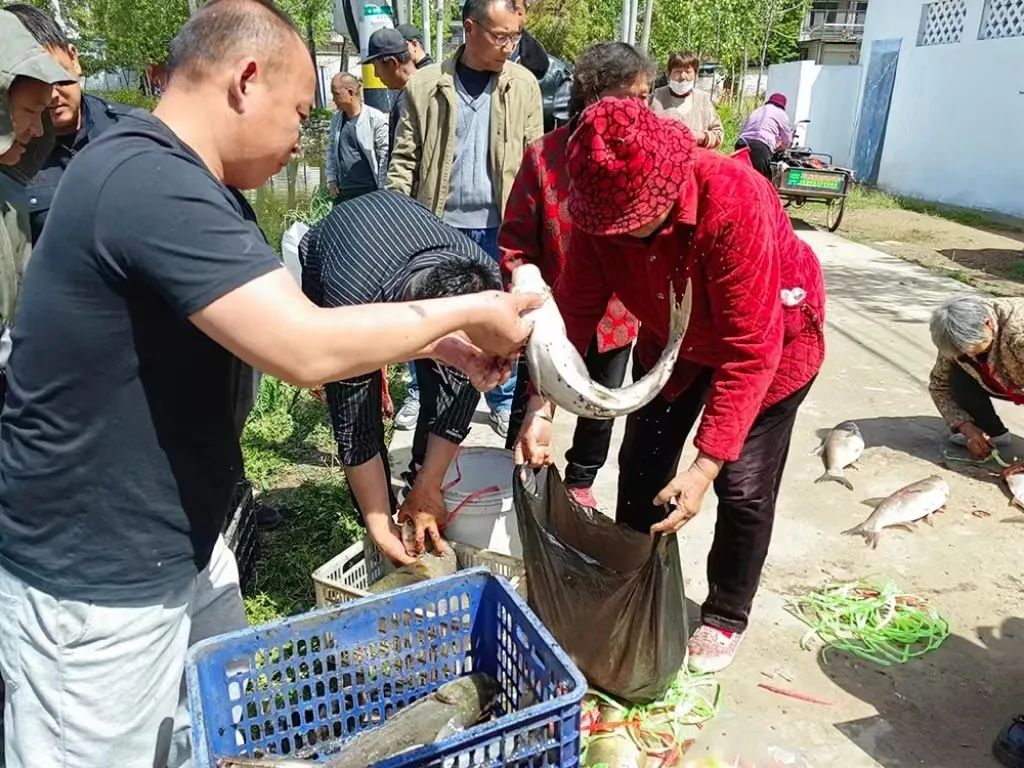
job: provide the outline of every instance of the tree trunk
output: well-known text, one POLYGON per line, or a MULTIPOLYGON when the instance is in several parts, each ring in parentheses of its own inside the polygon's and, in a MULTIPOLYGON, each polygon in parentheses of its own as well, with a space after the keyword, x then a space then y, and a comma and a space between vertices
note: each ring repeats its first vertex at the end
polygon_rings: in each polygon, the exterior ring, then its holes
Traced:
POLYGON ((307 20, 307 24, 308 46, 316 78, 315 97, 315 107, 318 109, 324 109, 324 97, 319 67, 317 62, 315 41, 312 20, 307 20))
POLYGON ((764 38, 762 49, 756 88, 755 95, 760 98, 762 79, 766 63, 769 44, 778 4, 778 0, 771 0, 768 13, 764 38))
POLYGON ((641 48, 645 53, 649 53, 650 49, 650 42, 653 8, 654 0, 646 0, 645 5, 644 17, 641 42, 641 48))

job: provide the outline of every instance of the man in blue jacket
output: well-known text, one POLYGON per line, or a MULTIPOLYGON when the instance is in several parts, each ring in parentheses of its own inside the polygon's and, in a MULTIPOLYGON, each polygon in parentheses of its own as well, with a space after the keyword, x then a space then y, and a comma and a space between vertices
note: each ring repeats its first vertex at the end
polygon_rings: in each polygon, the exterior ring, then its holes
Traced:
MULTIPOLYGON (((38 241, 60 179, 72 158, 115 123, 132 108, 83 93, 81 81, 76 80, 54 86, 49 112, 56 136, 56 143, 41 171, 34 176, 27 189, 33 243, 38 241)), ((83 75, 78 52, 51 17, 35 7, 25 4, 12 4, 4 8, 16 16, 44 49, 73 77, 79 78, 83 75)))

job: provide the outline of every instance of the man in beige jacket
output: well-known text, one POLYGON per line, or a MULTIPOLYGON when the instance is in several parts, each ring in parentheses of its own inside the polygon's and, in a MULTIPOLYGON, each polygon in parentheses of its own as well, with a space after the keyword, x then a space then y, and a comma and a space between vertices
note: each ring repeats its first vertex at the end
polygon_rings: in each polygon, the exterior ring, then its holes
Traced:
MULTIPOLYGON (((528 69, 507 60, 522 35, 523 21, 513 0, 467 0, 462 10, 466 42, 451 59, 425 68, 414 74, 403 94, 403 107, 389 169, 388 188, 416 198, 447 223, 468 235, 497 261, 497 233, 511 186, 518 172, 525 148, 543 133, 542 97, 535 77, 528 69)), ((485 395, 491 414, 491 425, 498 434, 506 437, 515 385, 514 377, 502 387, 485 395)))
POLYGON ((676 52, 669 55, 667 67, 668 83, 654 91, 652 98, 652 109, 656 112, 681 120, 692 132, 699 146, 714 149, 721 145, 724 137, 724 128, 709 94, 696 88, 699 60, 695 54, 687 52, 676 52))

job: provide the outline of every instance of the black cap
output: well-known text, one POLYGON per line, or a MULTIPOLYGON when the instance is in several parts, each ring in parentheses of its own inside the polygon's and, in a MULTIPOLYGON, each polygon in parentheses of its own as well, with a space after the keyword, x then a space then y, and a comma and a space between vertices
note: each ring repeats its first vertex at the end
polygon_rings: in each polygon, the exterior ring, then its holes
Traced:
POLYGON ((407 41, 417 41, 423 44, 423 33, 421 29, 415 25, 406 23, 398 25, 397 30, 403 37, 407 41))
POLYGON ((359 63, 366 64, 380 58, 395 56, 408 52, 408 47, 404 38, 398 30, 390 28, 377 29, 370 37, 367 46, 367 56, 359 63))

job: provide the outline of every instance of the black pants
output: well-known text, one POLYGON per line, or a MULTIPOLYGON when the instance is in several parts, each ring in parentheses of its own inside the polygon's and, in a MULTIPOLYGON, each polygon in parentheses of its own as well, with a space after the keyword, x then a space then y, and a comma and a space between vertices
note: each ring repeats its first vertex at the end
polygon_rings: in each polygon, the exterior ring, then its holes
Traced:
MULTIPOLYGON (((776 503, 797 411, 814 381, 760 414, 754 422, 738 460, 725 464, 714 484, 718 502, 716 529, 707 563, 709 594, 702 608, 702 622, 729 631, 745 631, 771 538, 776 503)), ((707 397, 712 371, 708 369, 672 403, 660 397, 628 417, 619 457, 619 480, 617 520, 644 532, 664 517, 664 509, 653 504, 653 500, 675 475, 683 447, 707 397)), ((634 378, 644 375, 644 370, 634 362, 634 378)))
POLYGON ((739 150, 745 147, 749 148, 753 167, 770 181, 772 180, 772 173, 771 162, 773 155, 772 149, 766 144, 760 141, 739 139, 736 143, 735 149, 739 150))
POLYGON ((984 389, 979 382, 954 362, 950 371, 950 392, 954 401, 970 415, 973 422, 989 436, 996 437, 1005 434, 1008 430, 996 412, 992 402, 993 399, 1007 399, 991 393, 984 389))
MULTIPOLYGON (((611 442, 614 420, 598 420, 578 417, 572 444, 566 455, 565 486, 569 488, 588 488, 592 486, 600 469, 606 462, 611 442)), ((610 388, 622 387, 628 365, 630 346, 599 353, 596 336, 590 343, 585 359, 588 372, 594 381, 610 388)), ((517 384, 515 391, 506 448, 511 449, 517 438, 523 422, 528 402, 527 387, 529 380, 529 370, 524 356, 519 361, 517 384)))

